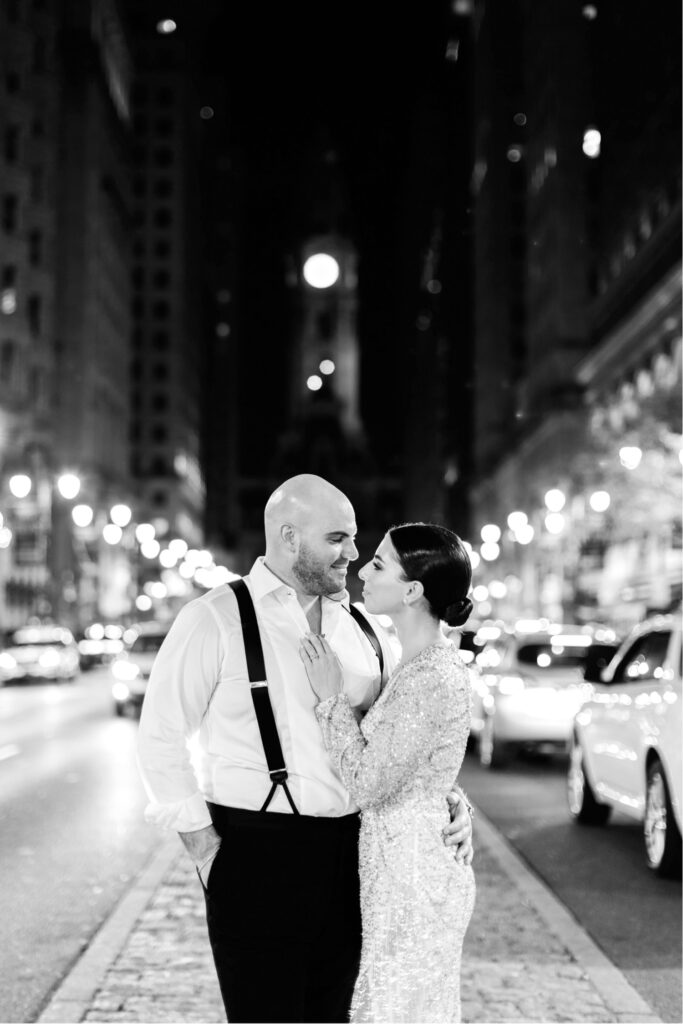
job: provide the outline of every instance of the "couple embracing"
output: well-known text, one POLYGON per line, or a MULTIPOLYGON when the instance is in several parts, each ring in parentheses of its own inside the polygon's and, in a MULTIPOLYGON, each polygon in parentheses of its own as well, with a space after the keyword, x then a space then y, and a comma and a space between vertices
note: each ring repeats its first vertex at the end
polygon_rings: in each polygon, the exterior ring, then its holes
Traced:
POLYGON ((348 564, 357 559, 355 510, 344 494, 320 477, 303 475, 288 480, 272 494, 265 508, 266 551, 245 578, 216 588, 182 608, 156 658, 141 715, 138 760, 149 799, 147 819, 179 833, 195 864, 204 891, 210 940, 228 1021, 368 1021, 442 1022, 460 1020, 460 956, 475 895, 469 806, 457 780, 469 732, 470 702, 468 676, 455 647, 443 634, 442 622, 461 626, 470 614, 471 563, 459 537, 440 525, 417 523, 391 527, 360 574, 366 616, 350 604, 345 587, 348 564), (399 662, 374 616, 390 615, 402 648, 399 662), (186 740, 197 735, 199 754, 191 762, 186 740))

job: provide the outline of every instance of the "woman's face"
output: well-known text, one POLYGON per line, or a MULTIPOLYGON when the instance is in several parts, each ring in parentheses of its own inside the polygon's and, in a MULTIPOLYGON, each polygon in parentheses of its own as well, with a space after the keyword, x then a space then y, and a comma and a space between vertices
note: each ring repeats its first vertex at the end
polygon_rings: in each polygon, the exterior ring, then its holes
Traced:
POLYGON ((389 535, 388 533, 383 539, 374 556, 359 572, 359 577, 364 583, 363 598, 367 611, 374 614, 386 614, 390 615, 401 608, 410 583, 406 580, 389 535))

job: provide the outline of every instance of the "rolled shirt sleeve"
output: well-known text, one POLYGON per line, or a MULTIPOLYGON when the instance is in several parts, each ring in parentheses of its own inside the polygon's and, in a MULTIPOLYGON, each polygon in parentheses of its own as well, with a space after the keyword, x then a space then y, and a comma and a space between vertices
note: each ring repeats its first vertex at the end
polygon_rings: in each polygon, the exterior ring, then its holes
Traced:
POLYGON ((145 811, 145 819, 164 828, 183 832, 196 831, 211 824, 211 819, 193 767, 187 741, 199 728, 208 708, 220 676, 224 652, 223 639, 213 609, 204 602, 195 599, 181 610, 171 627, 156 657, 150 676, 140 718, 137 754, 138 765, 149 802, 145 811))

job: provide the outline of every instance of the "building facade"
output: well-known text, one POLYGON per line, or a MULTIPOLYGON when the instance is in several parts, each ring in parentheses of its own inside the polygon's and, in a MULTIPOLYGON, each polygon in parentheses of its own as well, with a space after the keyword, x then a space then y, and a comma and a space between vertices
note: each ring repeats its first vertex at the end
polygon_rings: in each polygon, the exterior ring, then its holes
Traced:
POLYGON ((477 549, 482 584, 497 583, 478 611, 510 619, 533 616, 609 622, 623 629, 650 611, 667 609, 680 600, 680 332, 680 54, 673 45, 681 12, 668 11, 644 40, 638 22, 618 3, 546 5, 528 0, 517 9, 518 46, 506 51, 525 68, 515 99, 520 126, 495 62, 483 57, 494 39, 505 40, 509 6, 488 2, 477 5, 480 86, 475 91, 477 123, 505 125, 498 138, 484 130, 474 169, 476 216, 476 300, 475 359, 478 379, 474 423, 477 451, 473 536, 488 525, 493 548, 477 549), (501 167, 507 159, 523 172, 516 203, 507 187, 490 180, 492 161, 501 167), (501 299, 521 271, 523 288, 514 285, 520 307, 521 344, 515 345, 513 317, 501 299), (504 230, 509 240, 514 219, 522 232, 516 266, 506 265, 504 230), (629 68, 639 65, 648 87, 635 84, 629 68))

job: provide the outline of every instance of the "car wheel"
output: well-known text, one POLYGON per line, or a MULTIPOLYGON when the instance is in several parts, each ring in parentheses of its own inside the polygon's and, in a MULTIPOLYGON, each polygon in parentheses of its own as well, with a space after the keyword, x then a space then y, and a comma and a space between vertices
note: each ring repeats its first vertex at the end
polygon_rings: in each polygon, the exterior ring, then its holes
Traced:
POLYGON ((479 759, 481 765, 493 770, 499 770, 507 766, 512 752, 511 744, 500 740, 496 735, 493 715, 487 714, 484 718, 484 724, 480 734, 478 743, 479 759))
POLYGON ((611 811, 611 807, 597 801, 585 772, 583 752, 579 743, 575 740, 571 746, 567 779, 567 801, 571 815, 578 823, 592 825, 604 825, 608 821, 611 811))
POLYGON ((681 869, 681 836, 675 820, 672 808, 669 789, 661 762, 655 757, 647 771, 647 783, 643 831, 647 863, 650 869, 665 877, 680 877, 681 869))

